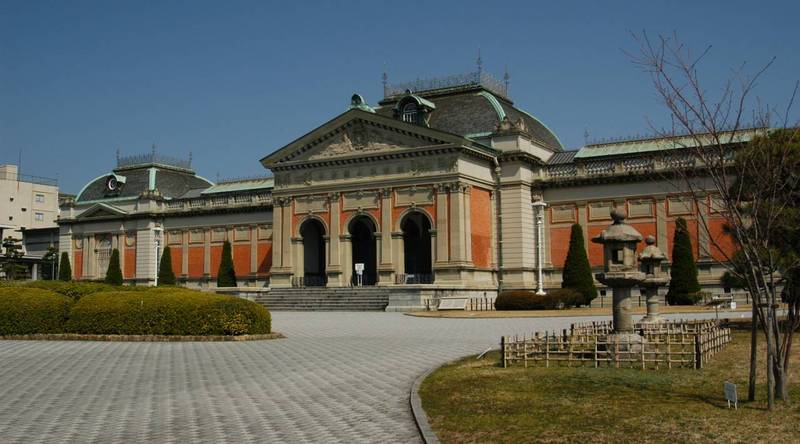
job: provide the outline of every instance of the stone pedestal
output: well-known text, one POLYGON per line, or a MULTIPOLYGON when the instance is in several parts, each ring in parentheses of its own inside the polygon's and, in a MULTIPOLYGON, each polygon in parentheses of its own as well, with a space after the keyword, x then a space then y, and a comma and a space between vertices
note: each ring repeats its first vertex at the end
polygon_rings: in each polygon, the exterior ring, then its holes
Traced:
POLYGON ((667 280, 664 278, 660 278, 648 277, 642 284, 641 289, 646 298, 647 314, 641 321, 643 323, 659 323, 667 321, 659 313, 658 288, 666 284, 667 280))
POLYGON ((630 298, 631 292, 631 288, 613 288, 613 321, 614 331, 618 333, 633 333, 633 323, 631 313, 631 303, 630 298))

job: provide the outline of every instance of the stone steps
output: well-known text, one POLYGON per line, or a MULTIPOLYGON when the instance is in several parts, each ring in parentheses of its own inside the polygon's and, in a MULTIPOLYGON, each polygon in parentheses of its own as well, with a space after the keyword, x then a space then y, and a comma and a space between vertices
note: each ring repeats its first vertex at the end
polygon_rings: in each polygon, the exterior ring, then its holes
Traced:
POLYGON ((388 303, 388 289, 371 287, 354 289, 355 288, 313 288, 280 288, 256 295, 252 300, 274 311, 384 311, 388 303))

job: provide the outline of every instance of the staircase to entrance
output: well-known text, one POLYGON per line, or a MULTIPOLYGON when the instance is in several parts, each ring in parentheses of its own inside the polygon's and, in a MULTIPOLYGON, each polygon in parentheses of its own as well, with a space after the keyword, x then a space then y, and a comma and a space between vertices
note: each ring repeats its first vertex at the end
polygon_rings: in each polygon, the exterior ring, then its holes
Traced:
POLYGON ((361 287, 331 288, 327 287, 277 288, 273 288, 267 292, 260 292, 251 298, 255 301, 263 305, 272 311, 384 311, 389 301, 389 292, 387 288, 365 286, 361 287))

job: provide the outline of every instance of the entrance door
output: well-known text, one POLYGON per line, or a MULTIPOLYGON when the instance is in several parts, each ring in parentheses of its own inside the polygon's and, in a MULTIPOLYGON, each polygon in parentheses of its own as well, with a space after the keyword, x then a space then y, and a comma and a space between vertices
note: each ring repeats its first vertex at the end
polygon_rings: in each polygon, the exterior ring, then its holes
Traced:
POLYGON ((412 212, 407 215, 401 224, 401 228, 403 233, 403 245, 404 249, 405 283, 433 283, 431 248, 430 223, 428 219, 424 214, 417 212, 412 212))
POLYGON ((354 219, 349 226, 349 231, 351 236, 353 269, 352 272, 352 284, 357 286, 358 280, 358 276, 355 269, 357 263, 363 263, 364 267, 361 281, 362 285, 375 285, 377 281, 377 273, 376 240, 374 234, 376 230, 375 225, 369 217, 362 216, 354 219))
POLYGON ((301 227, 300 233, 303 240, 304 268, 303 286, 325 286, 327 282, 327 278, 325 266, 325 248, 324 235, 325 231, 323 226, 318 220, 312 219, 308 219, 301 227))

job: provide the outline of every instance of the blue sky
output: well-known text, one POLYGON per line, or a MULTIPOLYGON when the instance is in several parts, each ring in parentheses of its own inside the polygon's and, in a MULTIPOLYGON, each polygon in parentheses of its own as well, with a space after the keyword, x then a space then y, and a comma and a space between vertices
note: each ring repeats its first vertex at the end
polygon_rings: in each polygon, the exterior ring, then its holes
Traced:
POLYGON ((15 163, 21 148, 23 173, 58 178, 63 192, 77 192, 86 181, 113 168, 117 148, 125 154, 147 152, 155 142, 160 153, 181 156, 193 152, 195 170, 208 178, 244 176, 265 173, 257 160, 345 110, 352 92, 360 92, 372 105, 382 97, 381 74, 385 69, 394 82, 473 71, 479 47, 486 70, 501 77, 506 65, 511 75, 510 95, 515 104, 542 119, 570 149, 582 146, 586 129, 594 139, 647 132, 646 118, 663 122, 667 115, 656 99, 647 76, 631 64, 623 51, 636 49, 629 32, 645 30, 652 35, 677 31, 685 42, 698 50, 712 44, 712 51, 701 68, 709 88, 720 84, 743 62, 754 68, 776 57, 776 61, 760 82, 756 93, 767 105, 784 107, 800 72, 796 26, 800 2, 688 1, 519 2, 365 1, 314 2, 220 1, 72 1, 0 0, 0 163, 15 163))

